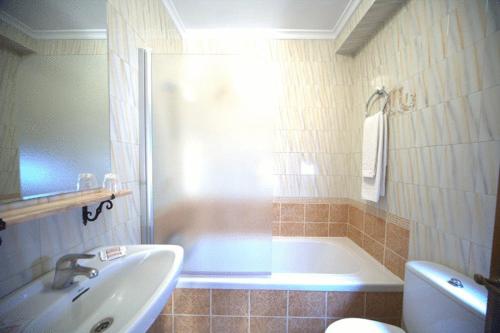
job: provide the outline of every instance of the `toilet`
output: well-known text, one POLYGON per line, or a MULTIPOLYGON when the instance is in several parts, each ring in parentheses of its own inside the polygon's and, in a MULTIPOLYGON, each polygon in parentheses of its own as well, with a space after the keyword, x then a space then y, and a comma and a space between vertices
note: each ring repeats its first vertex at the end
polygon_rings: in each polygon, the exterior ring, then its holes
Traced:
POLYGON ((406 264, 405 273, 405 280, 403 300, 403 324, 405 330, 395 326, 372 320, 357 318, 348 318, 339 320, 333 323, 327 328, 326 333, 354 333, 358 332, 369 333, 439 333, 484 332, 484 324, 486 312, 487 293, 485 288, 475 283, 472 279, 449 268, 435 263, 420 261, 411 261, 406 264))

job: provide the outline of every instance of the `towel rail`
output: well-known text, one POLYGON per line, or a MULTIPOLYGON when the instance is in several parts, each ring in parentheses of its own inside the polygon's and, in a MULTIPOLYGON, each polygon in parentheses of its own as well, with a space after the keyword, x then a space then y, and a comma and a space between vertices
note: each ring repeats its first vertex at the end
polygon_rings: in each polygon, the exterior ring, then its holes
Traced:
POLYGON ((380 97, 381 96, 385 97, 385 101, 384 105, 382 109, 382 112, 385 112, 385 109, 389 100, 389 95, 385 89, 385 87, 381 87, 383 88, 378 89, 371 95, 366 104, 365 117, 368 117, 369 115, 369 107, 371 102, 376 96, 380 97))

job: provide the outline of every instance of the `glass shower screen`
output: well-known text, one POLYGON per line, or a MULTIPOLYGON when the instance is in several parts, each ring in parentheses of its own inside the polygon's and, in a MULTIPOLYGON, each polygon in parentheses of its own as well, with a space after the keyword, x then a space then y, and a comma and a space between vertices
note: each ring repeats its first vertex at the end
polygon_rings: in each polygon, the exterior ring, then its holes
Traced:
POLYGON ((152 147, 154 239, 155 243, 179 244, 185 249, 184 274, 262 274, 271 271, 271 214, 272 176, 271 147, 273 99, 272 85, 267 78, 266 64, 254 60, 233 55, 152 55, 151 65, 152 79, 152 147))

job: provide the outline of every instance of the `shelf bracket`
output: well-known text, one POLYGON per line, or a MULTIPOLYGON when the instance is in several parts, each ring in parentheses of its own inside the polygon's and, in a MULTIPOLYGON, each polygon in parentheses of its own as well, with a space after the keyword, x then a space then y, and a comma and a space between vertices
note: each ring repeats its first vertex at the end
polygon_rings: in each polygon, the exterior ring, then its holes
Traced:
POLYGON ((83 206, 82 209, 82 213, 83 225, 87 225, 88 222, 92 222, 97 220, 97 219, 101 213, 104 205, 106 207, 105 208, 109 210, 113 208, 113 204, 112 200, 114 200, 116 195, 112 194, 110 199, 105 201, 102 201, 96 209, 94 216, 90 210, 89 212, 88 206, 83 206))
MULTIPOLYGON (((6 222, 4 222, 0 217, 0 231, 5 230, 6 228, 6 222)), ((2 244, 2 239, 0 236, 0 247, 2 244)))

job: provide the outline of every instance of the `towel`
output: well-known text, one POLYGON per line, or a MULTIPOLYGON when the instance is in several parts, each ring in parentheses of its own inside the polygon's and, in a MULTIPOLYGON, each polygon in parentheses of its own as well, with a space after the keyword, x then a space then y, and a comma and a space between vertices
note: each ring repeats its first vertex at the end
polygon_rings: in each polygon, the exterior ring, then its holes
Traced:
POLYGON ((362 151, 362 176, 371 178, 376 175, 378 143, 379 143, 379 136, 382 134, 380 130, 381 117, 383 117, 382 113, 380 111, 374 115, 366 118, 364 122, 363 134, 362 151))
POLYGON ((388 141, 387 128, 387 117, 380 112, 381 116, 379 119, 379 130, 377 156, 375 177, 362 177, 362 182, 361 195, 363 199, 378 202, 379 198, 385 195, 385 184, 387 160, 387 145, 388 141))

